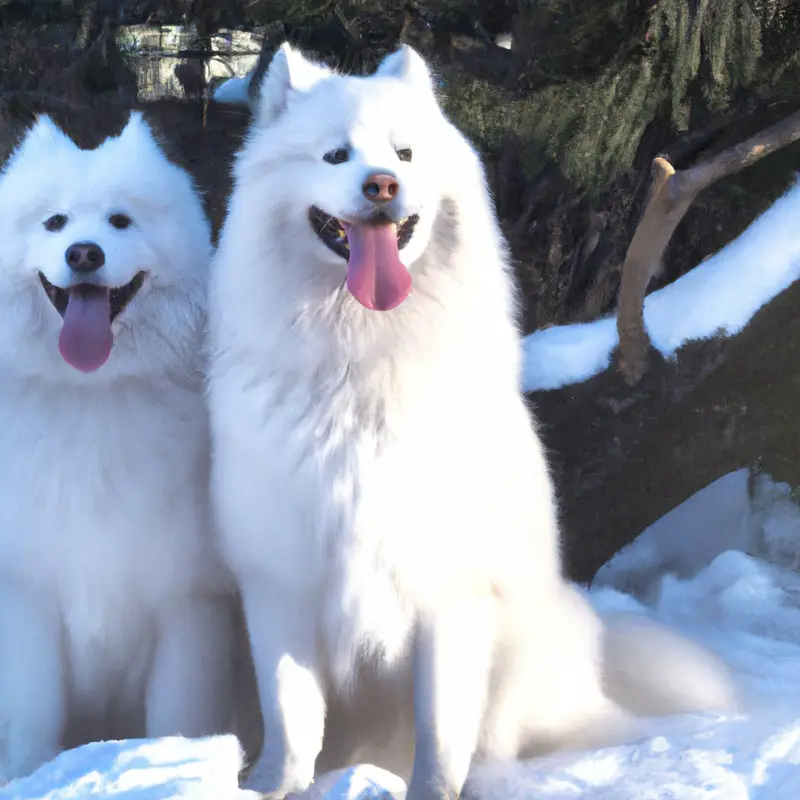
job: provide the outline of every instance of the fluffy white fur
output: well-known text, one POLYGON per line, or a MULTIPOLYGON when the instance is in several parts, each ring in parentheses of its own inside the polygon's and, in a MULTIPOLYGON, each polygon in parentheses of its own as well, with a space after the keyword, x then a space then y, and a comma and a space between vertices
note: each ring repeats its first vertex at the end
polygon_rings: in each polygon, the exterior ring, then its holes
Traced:
POLYGON ((210 534, 208 499, 208 429, 199 356, 204 323, 205 285, 211 252, 209 225, 189 176, 166 159, 143 119, 134 114, 121 135, 88 152, 80 149, 45 116, 35 124, 0 175, 0 401, 0 705, 0 779, 9 780, 28 773, 64 747, 97 738, 173 734, 199 735, 227 729, 232 632, 231 577, 214 550, 210 534), (92 241, 104 249, 107 263, 91 280, 111 286, 125 285, 140 269, 148 272, 143 287, 113 323, 114 343, 110 359, 98 371, 85 375, 62 360, 57 347, 62 318, 46 294, 38 273, 62 288, 76 282, 64 259, 70 243, 92 241), (42 223, 56 213, 68 217, 61 231, 49 232, 42 223), (125 231, 111 227, 109 215, 127 213, 133 222, 125 231))
POLYGON ((502 759, 605 740, 629 729, 630 715, 612 697, 634 698, 639 713, 728 704, 734 698, 725 671, 708 654, 652 626, 615 619, 611 637, 583 597, 562 579, 555 502, 543 451, 520 395, 520 345, 506 254, 477 154, 439 109, 424 61, 407 47, 390 56, 367 78, 336 75, 283 44, 266 73, 256 120, 236 161, 234 190, 212 273, 210 396, 214 450, 212 493, 226 553, 243 593, 265 724, 265 745, 247 784, 277 799, 307 786, 316 771, 366 759, 407 775, 411 766, 401 751, 415 745, 408 800, 457 796, 473 759, 502 759), (395 173, 401 188, 391 208, 398 218, 420 214, 414 237, 400 255, 414 277, 412 295, 393 312, 367 311, 344 288, 345 262, 318 239, 307 219, 312 204, 345 219, 364 212, 361 182, 373 171, 395 173), (332 166, 322 155, 349 144, 351 160, 332 166), (613 656, 638 657, 633 677, 613 656), (687 672, 664 681, 672 657, 687 672), (410 162, 397 159, 400 148, 414 151, 410 162))

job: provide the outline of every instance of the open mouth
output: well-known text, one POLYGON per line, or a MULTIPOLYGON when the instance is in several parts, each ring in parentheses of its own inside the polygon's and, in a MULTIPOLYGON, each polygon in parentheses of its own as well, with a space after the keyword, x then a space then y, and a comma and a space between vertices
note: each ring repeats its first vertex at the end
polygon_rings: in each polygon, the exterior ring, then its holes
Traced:
MULTIPOLYGON (((142 286, 146 277, 147 272, 139 271, 130 282, 122 286, 109 289, 110 322, 114 320, 127 306, 142 286)), ((57 286, 48 281, 44 275, 39 271, 39 279, 48 297, 55 308, 63 318, 66 312, 69 301, 69 293, 76 289, 92 291, 94 285, 97 291, 103 291, 106 287, 89 284, 82 284, 69 290, 57 286)))
MULTIPOLYGON (((346 230, 347 224, 316 206, 312 206, 309 210, 309 220, 314 231, 324 244, 335 253, 345 260, 350 259, 350 247, 346 230)), ((377 218, 360 224, 367 226, 394 224, 397 241, 397 249, 402 250, 411 240, 415 226, 419 219, 419 215, 414 214, 395 224, 386 218, 377 218)))

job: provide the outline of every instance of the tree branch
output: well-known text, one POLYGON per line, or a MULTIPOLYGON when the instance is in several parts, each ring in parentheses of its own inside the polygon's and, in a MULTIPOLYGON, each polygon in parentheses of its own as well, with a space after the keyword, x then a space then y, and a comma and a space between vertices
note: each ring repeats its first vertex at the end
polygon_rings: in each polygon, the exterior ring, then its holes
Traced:
POLYGON ((628 249, 622 271, 617 324, 620 345, 616 357, 617 367, 629 384, 634 385, 640 380, 647 368, 647 357, 650 341, 644 325, 643 305, 647 288, 660 263, 672 235, 698 194, 722 178, 735 174, 764 157, 800 139, 800 111, 740 143, 686 170, 677 171, 662 157, 655 158, 651 167, 651 183, 644 211, 628 249))

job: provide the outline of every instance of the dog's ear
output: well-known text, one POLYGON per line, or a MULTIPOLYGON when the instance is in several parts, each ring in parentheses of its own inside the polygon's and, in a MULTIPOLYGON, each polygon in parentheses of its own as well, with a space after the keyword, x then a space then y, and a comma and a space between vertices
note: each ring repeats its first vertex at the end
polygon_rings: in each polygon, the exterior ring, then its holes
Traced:
POLYGON ((385 57, 376 70, 375 75, 379 76, 396 78, 412 85, 417 88, 433 92, 433 87, 431 77, 427 64, 419 53, 411 47, 404 44, 400 49, 385 57))
POLYGON ((122 131, 117 137, 109 137, 100 147, 106 147, 110 150, 121 150, 121 158, 135 164, 150 165, 172 163, 162 140, 157 131, 154 130, 141 111, 135 110, 130 112, 129 119, 122 131))
POLYGON ((73 140, 60 128, 56 124, 49 115, 44 114, 38 116, 35 122, 26 133, 12 154, 9 161, 15 161, 23 156, 37 158, 39 154, 46 154, 50 156, 55 151, 66 149, 71 150, 79 149, 73 140))
POLYGON ((261 83, 257 105, 259 123, 268 124, 281 115, 290 102, 293 95, 300 94, 308 91, 321 81, 331 76, 332 72, 327 66, 310 61, 300 52, 292 47, 288 42, 284 42, 276 52, 268 66, 261 83))
POLYGON ((145 119, 141 111, 132 111, 124 128, 117 138, 121 142, 123 142, 135 150, 142 148, 162 152, 159 144, 151 128, 145 119))

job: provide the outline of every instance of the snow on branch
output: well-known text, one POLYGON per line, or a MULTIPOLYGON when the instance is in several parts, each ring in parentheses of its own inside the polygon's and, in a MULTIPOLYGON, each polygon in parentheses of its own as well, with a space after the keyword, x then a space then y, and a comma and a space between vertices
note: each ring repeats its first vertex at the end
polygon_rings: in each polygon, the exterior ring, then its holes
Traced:
POLYGON ((651 181, 645 209, 629 246, 623 266, 617 320, 619 346, 616 356, 616 365, 629 385, 637 384, 647 369, 650 340, 645 328, 643 309, 647 287, 657 268, 672 235, 698 194, 722 178, 732 175, 800 138, 800 111, 740 143, 688 169, 677 171, 662 157, 655 158, 651 167, 651 181))

